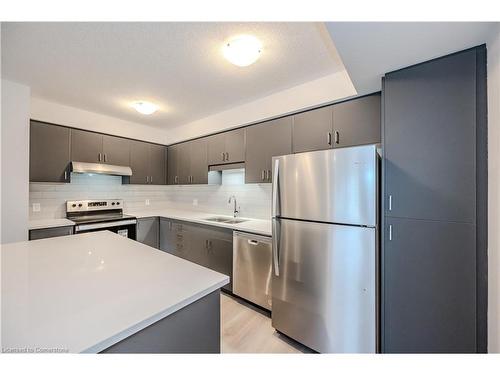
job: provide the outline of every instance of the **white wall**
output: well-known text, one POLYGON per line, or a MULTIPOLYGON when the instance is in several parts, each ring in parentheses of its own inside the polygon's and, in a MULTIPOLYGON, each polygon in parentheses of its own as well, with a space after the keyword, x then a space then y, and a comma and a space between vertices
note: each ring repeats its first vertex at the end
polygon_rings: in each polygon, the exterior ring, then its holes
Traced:
POLYGON ((172 143, 243 125, 260 121, 273 117, 339 100, 357 94, 346 71, 344 70, 282 91, 265 97, 192 122, 169 130, 168 135, 169 143, 172 143))
POLYGON ((488 64, 488 170, 489 177, 488 190, 488 296, 488 351, 496 353, 500 352, 500 111, 500 25, 498 25, 495 34, 487 44, 488 64))
POLYGON ((87 111, 81 109, 60 104, 39 98, 32 97, 31 102, 31 118, 42 121, 99 132, 163 144, 167 144, 167 134, 163 129, 123 120, 93 112, 87 111))
POLYGON ((29 129, 30 107, 30 88, 7 80, 2 80, 2 93, 1 100, 2 104, 1 123, 1 172, 2 176, 1 187, 1 198, 2 202, 1 221, 2 243, 6 243, 27 240, 29 188, 29 129))

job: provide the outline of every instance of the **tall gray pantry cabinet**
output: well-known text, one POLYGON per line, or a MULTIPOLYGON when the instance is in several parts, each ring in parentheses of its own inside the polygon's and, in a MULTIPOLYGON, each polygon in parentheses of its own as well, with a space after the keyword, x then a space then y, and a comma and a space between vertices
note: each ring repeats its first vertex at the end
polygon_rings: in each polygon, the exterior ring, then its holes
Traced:
POLYGON ((487 188, 486 139, 486 47, 481 46, 386 74, 383 83, 383 223, 381 263, 381 348, 384 353, 463 353, 486 352, 487 261, 486 256, 486 210, 487 188))

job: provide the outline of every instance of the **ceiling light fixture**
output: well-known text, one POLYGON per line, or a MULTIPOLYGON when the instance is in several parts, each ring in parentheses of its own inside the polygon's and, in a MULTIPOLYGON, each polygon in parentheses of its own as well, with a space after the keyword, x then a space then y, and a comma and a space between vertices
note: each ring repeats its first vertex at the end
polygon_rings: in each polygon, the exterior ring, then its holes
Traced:
POLYGON ((134 102, 131 106, 138 112, 145 115, 148 115, 152 114, 158 110, 158 106, 150 102, 144 101, 139 101, 138 102, 134 102))
POLYGON ((242 67, 249 66, 259 59, 262 49, 262 44, 256 37, 249 35, 240 35, 228 41, 223 48, 224 57, 233 64, 242 67))

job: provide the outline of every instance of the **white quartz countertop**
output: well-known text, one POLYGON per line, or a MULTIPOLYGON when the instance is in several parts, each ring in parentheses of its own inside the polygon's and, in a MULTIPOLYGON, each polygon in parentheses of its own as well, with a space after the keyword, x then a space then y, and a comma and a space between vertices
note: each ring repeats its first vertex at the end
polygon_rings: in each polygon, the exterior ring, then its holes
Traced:
POLYGON ((229 228, 235 230, 253 233, 268 236, 272 236, 272 227, 271 220, 256 219, 250 218, 238 217, 238 219, 246 220, 244 222, 236 224, 231 224, 220 222, 209 221, 206 219, 214 216, 232 218, 232 216, 187 210, 165 208, 161 209, 141 210, 128 210, 125 212, 138 218, 153 217, 158 216, 173 219, 198 223, 213 226, 229 228))
POLYGON ((28 230, 41 229, 57 227, 72 226, 76 224, 72 221, 65 218, 53 218, 51 219, 40 219, 30 220, 28 224, 28 230))
POLYGON ((7 349, 35 350, 39 348, 58 349, 71 352, 99 352, 227 284, 229 277, 108 231, 102 231, 9 244, 1 246, 2 348, 5 353, 7 349))

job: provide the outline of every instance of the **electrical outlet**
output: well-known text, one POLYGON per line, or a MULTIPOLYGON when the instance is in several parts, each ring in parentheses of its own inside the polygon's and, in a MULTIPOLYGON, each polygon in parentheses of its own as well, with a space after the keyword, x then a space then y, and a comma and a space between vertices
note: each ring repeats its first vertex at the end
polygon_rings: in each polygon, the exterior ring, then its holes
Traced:
POLYGON ((198 206, 198 199, 193 199, 192 204, 194 206, 198 206))
POLYGON ((148 199, 145 200, 145 205, 148 206, 150 205, 150 200, 148 199))
POLYGON ((33 202, 32 207, 33 212, 39 212, 41 211, 41 207, 40 203, 34 203, 33 202))

